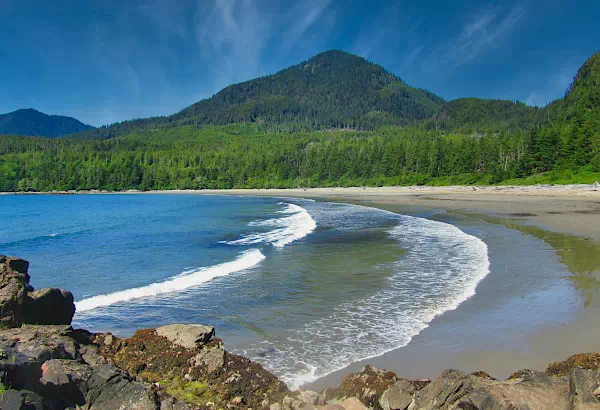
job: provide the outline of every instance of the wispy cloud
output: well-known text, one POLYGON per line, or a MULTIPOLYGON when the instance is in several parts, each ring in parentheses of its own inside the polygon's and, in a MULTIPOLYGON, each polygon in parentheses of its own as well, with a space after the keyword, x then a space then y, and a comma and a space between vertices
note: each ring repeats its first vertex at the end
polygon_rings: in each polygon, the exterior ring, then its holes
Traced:
POLYGON ((520 4, 516 4, 506 11, 500 6, 489 6, 466 21, 458 34, 450 38, 450 40, 433 50, 423 63, 425 69, 431 69, 432 67, 456 68, 474 60, 487 50, 498 46, 503 37, 512 31, 525 14, 525 7, 520 4))
POLYGON ((283 48, 289 50, 300 40, 305 33, 319 21, 330 4, 332 0, 318 0, 314 1, 301 2, 299 7, 293 10, 293 15, 299 17, 295 17, 290 28, 286 34, 283 43, 283 48))

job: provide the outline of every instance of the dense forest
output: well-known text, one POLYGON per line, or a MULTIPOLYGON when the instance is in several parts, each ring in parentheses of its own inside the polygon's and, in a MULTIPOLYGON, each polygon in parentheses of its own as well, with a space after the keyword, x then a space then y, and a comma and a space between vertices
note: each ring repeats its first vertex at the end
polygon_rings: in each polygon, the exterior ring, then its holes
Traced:
MULTIPOLYGON (((106 139, 54 139, 8 136, 0 137, 0 191, 39 191, 81 189, 105 189, 110 190, 143 189, 266 188, 287 187, 434 184, 564 183, 572 182, 591 183, 600 178, 600 54, 596 54, 584 64, 564 98, 540 109, 513 102, 466 99, 453 101, 427 111, 412 111, 413 119, 404 125, 392 123, 363 128, 357 123, 323 124, 322 130, 294 129, 292 121, 271 124, 269 128, 259 121, 233 121, 229 124, 206 125, 199 121, 177 126, 151 126, 152 119, 124 135, 106 139)), ((222 107, 238 107, 247 91, 227 91, 221 98, 233 93, 236 104, 222 107)), ((398 86, 397 79, 392 76, 383 78, 380 91, 398 86)), ((433 104, 442 102, 421 90, 417 92, 433 104)), ((220 108, 212 111, 191 106, 193 112, 222 112, 220 108)), ((348 111, 350 116, 363 113, 358 105, 348 111)), ((399 112, 385 111, 392 117, 399 112)), ((285 117, 286 108, 279 114, 285 117)))

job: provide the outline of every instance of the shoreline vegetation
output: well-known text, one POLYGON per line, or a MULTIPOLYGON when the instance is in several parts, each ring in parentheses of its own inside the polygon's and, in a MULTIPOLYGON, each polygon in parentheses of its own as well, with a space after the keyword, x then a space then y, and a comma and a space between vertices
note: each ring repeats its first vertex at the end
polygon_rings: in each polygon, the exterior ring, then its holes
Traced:
POLYGON ((226 408, 244 408, 278 410, 321 410, 464 409, 508 409, 521 408, 592 409, 600 407, 600 353, 577 354, 564 361, 552 363, 543 372, 525 369, 516 371, 505 380, 498 380, 482 370, 470 374, 455 370, 446 370, 433 379, 406 380, 392 372, 369 366, 345 377, 339 386, 320 391, 300 390, 292 391, 274 375, 257 363, 226 351, 223 341, 215 337, 215 327, 195 324, 173 324, 154 329, 139 330, 130 338, 122 340, 109 333, 91 333, 83 329, 73 329, 70 325, 75 309, 71 292, 58 289, 43 289, 36 291, 29 285, 28 262, 20 258, 0 256, 0 287, 3 291, 0 300, 0 369, 2 373, 0 407, 8 409, 32 408, 41 409, 85 408, 91 410, 133 409, 140 410, 188 410, 226 408), (50 305, 60 309, 47 310, 50 305))

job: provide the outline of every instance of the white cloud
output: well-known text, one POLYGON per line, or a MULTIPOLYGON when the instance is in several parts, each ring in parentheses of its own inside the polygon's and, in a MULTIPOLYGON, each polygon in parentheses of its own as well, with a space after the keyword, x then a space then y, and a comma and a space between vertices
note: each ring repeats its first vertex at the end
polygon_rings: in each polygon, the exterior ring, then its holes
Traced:
POLYGON ((525 13, 524 7, 520 4, 516 4, 506 12, 499 6, 490 6, 467 21, 458 34, 452 37, 434 50, 425 60, 423 64, 425 69, 436 69, 440 67, 449 68, 455 68, 473 61, 485 51, 498 45, 502 38, 513 30, 525 13))

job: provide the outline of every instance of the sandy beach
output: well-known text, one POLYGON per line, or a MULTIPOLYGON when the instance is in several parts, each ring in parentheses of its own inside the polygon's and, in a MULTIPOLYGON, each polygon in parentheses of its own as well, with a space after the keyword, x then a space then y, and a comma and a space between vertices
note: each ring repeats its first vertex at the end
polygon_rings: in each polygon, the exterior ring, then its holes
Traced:
POLYGON ((345 375, 369 364, 392 370, 402 377, 416 379, 434 377, 445 369, 454 368, 469 371, 483 370, 499 378, 505 378, 518 369, 544 370, 549 363, 563 359, 572 354, 600 350, 600 328, 596 327, 600 305, 600 186, 585 186, 481 187, 416 187, 350 188, 326 188, 282 190, 238 190, 201 192, 206 194, 259 195, 298 197, 344 202, 376 207, 400 213, 414 214, 428 208, 446 211, 439 219, 456 225, 468 232, 471 225, 490 227, 482 237, 488 245, 491 263, 490 274, 480 283, 476 295, 453 310, 438 317, 407 345, 380 356, 359 362, 306 386, 314 390, 337 385, 345 375))
MULTIPOLYGON (((293 197, 358 204, 410 215, 419 215, 425 210, 440 210, 431 217, 457 226, 463 231, 480 237, 487 245, 491 264, 490 273, 479 285, 476 294, 457 308, 437 317, 407 345, 382 355, 356 363, 306 386, 314 390, 337 385, 343 376, 368 364, 395 371, 399 376, 414 379, 434 377, 444 369, 453 368, 469 371, 483 370, 498 378, 505 378, 515 371, 524 368, 543 370, 549 363, 562 360, 572 354, 600 350, 600 328, 596 325, 600 309, 600 187, 593 185, 571 186, 480 187, 408 187, 356 188, 326 188, 275 190, 179 191, 154 191, 163 194, 206 194, 293 197)), ((136 190, 126 194, 145 194, 136 190)))

